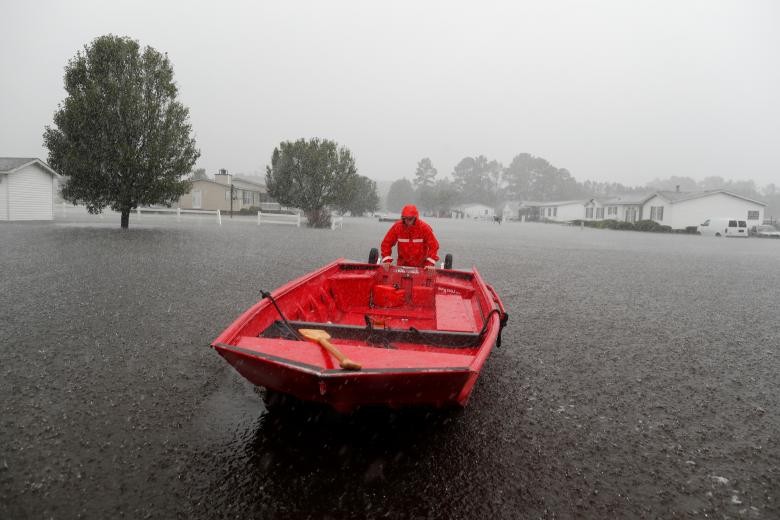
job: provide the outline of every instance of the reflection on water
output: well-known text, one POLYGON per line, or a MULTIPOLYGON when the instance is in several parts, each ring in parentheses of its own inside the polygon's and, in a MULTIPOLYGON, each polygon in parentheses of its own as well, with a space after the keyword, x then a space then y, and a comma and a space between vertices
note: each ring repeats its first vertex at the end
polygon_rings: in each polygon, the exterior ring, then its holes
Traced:
POLYGON ((439 501, 437 496, 429 496, 429 502, 421 501, 414 488, 421 485, 434 471, 441 476, 448 473, 447 454, 455 455, 447 440, 457 436, 451 433, 458 428, 460 411, 363 409, 345 417, 322 407, 303 405, 263 413, 227 442, 212 445, 198 458, 201 467, 197 475, 199 494, 193 494, 192 514, 207 516, 292 513, 320 517, 326 515, 385 516, 390 508, 403 515, 425 514, 439 501), (406 491, 398 495, 399 487, 406 491))

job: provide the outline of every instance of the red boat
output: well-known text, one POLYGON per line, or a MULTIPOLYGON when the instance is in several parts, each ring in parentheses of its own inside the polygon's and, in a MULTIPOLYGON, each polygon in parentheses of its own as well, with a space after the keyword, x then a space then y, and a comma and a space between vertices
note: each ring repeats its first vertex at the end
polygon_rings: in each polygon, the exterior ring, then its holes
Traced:
POLYGON ((445 269, 427 270, 409 267, 391 267, 387 270, 375 263, 376 255, 373 249, 369 264, 339 259, 270 293, 262 293, 264 298, 248 310, 215 339, 212 345, 237 371, 254 384, 305 401, 324 403, 345 413, 364 405, 384 405, 395 408, 413 405, 444 406, 465 406, 481 370, 494 345, 500 345, 501 330, 509 319, 498 296, 475 269, 468 271, 445 269))

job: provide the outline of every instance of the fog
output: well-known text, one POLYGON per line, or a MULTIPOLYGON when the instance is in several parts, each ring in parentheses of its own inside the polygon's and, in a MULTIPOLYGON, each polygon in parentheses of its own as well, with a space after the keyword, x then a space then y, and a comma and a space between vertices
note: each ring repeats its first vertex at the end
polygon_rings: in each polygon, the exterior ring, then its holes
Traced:
POLYGON ((41 135, 65 95, 62 77, 65 63, 96 37, 108 33, 131 37, 168 54, 202 154, 197 166, 212 174, 220 167, 235 173, 263 175, 273 149, 281 140, 316 137, 332 139, 352 150, 361 174, 382 182, 413 176, 418 160, 428 156, 441 174, 448 174, 462 157, 483 155, 507 165, 517 153, 528 152, 569 170, 576 179, 643 185, 653 179, 680 176, 752 180, 761 185, 779 182, 780 130, 780 7, 772 1, 694 2, 383 2, 218 2, 5 2, 2 9, 5 22, 0 38, 0 156, 47 158, 41 135))

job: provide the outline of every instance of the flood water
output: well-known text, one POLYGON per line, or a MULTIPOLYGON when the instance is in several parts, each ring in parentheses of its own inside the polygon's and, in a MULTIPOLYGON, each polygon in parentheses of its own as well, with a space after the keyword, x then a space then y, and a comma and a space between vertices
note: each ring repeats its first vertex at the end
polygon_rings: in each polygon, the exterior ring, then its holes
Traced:
POLYGON ((95 217, 59 218, 52 223, 7 223, 0 226, 0 518, 171 518, 319 518, 722 517, 771 518, 780 516, 779 311, 780 241, 726 239, 574 228, 558 225, 429 220, 457 269, 475 266, 502 298, 510 316, 502 347, 492 352, 466 409, 458 412, 363 410, 347 417, 310 408, 268 413, 260 390, 247 383, 207 345, 265 290, 271 290, 338 257, 364 260, 391 224, 369 219, 345 219, 343 229, 321 231, 284 226, 257 226, 253 219, 194 220, 144 215, 123 233, 118 222, 95 217))

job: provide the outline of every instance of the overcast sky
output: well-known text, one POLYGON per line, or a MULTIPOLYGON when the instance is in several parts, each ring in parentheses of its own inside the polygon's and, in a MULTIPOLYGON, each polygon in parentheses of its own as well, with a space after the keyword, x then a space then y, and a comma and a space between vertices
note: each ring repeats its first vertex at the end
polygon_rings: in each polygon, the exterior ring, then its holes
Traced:
POLYGON ((352 150, 361 174, 380 181, 413 176, 418 160, 429 156, 440 175, 449 174, 460 159, 481 154, 507 165, 517 153, 528 152, 569 170, 575 178, 643 185, 654 178, 678 175, 700 179, 714 174, 730 179, 780 184, 780 1, 661 1, 405 2, 334 1, 284 2, 67 1, 0 0, 3 19, 0 43, 0 156, 47 158, 41 135, 64 96, 63 70, 69 59, 96 37, 108 33, 131 37, 170 56, 182 103, 187 104, 201 156, 198 165, 212 174, 220 167, 233 173, 262 174, 279 141, 316 137, 330 138, 352 150))

